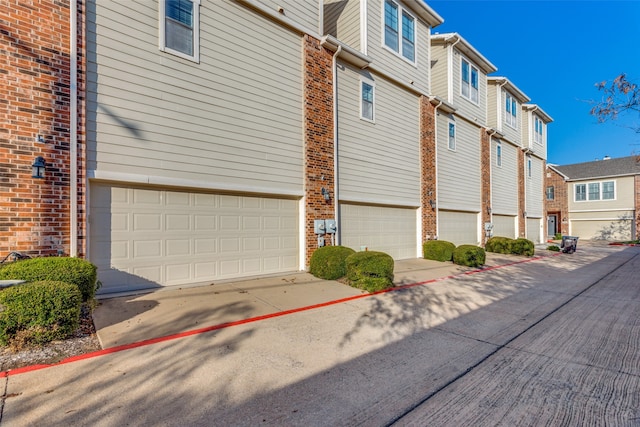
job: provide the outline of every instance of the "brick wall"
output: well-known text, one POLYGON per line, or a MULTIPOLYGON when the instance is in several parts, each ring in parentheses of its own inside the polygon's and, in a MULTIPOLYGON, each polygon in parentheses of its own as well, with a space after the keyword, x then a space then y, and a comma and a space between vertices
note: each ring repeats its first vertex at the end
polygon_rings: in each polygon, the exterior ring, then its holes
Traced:
POLYGON ((420 100, 420 133, 421 167, 421 190, 422 222, 422 235, 421 237, 423 241, 436 238, 437 233, 436 216, 436 211, 431 206, 431 201, 436 202, 436 146, 435 123, 435 108, 426 96, 422 96, 420 100))
MULTIPOLYGON (((335 219, 334 165, 333 91, 332 53, 321 46, 318 40, 307 35, 304 41, 304 59, 305 63, 304 88, 305 172, 305 242, 306 246, 305 255, 305 265, 308 265, 312 253, 318 246, 318 237, 314 232, 314 219, 335 219), (326 201, 322 194, 322 187, 329 192, 330 200, 326 201)), ((330 244, 330 235, 325 235, 327 245, 330 244)))
POLYGON ((3 60, 0 64, 0 121, 4 124, 0 129, 0 255, 4 257, 9 251, 19 251, 35 255, 50 255, 69 252, 70 173, 69 169, 70 115, 70 17, 69 2, 64 0, 0 0, 0 43, 3 60), (38 155, 46 160, 46 175, 44 179, 31 178, 31 165, 38 155), (43 136, 45 143, 36 142, 38 134, 43 136))
POLYGON ((563 177, 554 170, 546 166, 545 183, 545 206, 546 215, 557 215, 557 225, 558 231, 564 235, 568 235, 569 233, 568 227, 569 223, 568 212, 568 186, 563 177), (546 200, 546 187, 554 186, 554 200, 546 200))
POLYGON ((518 237, 525 237, 526 223, 526 219, 524 216, 525 208, 526 210, 525 199, 526 190, 525 183, 525 156, 523 150, 518 150, 518 220, 518 237))
POLYGON ((490 212, 491 206, 491 140, 490 133, 486 130, 488 129, 480 128, 481 146, 480 161, 481 169, 481 193, 482 199, 481 203, 482 233, 482 238, 481 245, 485 245, 487 238, 486 234, 484 231, 484 223, 491 222, 491 216, 490 212))

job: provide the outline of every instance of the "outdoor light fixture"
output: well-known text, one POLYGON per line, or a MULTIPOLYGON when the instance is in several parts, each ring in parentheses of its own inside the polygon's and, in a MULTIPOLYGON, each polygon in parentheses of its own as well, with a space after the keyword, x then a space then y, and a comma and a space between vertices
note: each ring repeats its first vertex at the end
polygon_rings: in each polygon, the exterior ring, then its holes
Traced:
POLYGON ((46 164, 44 158, 40 156, 39 156, 37 157, 36 157, 32 165, 32 177, 40 179, 44 178, 46 164))
POLYGON ((430 201, 429 199, 429 203, 432 209, 435 209, 436 207, 436 201, 435 201, 431 199, 430 201))
POLYGON ((491 207, 488 206, 487 209, 487 214, 488 214, 490 215, 492 211, 491 207))
POLYGON ((523 217, 527 217, 527 213, 525 210, 523 213, 523 217))
POLYGON ((41 134, 37 134, 36 138, 36 142, 41 143, 46 143, 45 137, 41 134))
POLYGON ((321 191, 322 197, 323 195, 324 200, 328 202, 330 199, 330 195, 328 190, 324 187, 322 187, 321 191))

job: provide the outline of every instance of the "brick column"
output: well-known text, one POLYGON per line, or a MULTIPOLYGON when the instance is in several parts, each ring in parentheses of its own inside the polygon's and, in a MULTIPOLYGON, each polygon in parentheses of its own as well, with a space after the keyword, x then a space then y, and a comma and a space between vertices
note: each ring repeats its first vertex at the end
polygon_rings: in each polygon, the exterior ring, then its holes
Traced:
POLYGON ((421 195, 422 217, 422 235, 421 237, 423 241, 435 238, 437 234, 436 215, 436 210, 431 207, 430 201, 437 202, 436 182, 437 178, 436 173, 436 145, 435 122, 435 108, 426 96, 421 96, 420 103, 420 146, 421 168, 421 195))
MULTIPOLYGON (((305 182, 305 262, 307 266, 312 253, 318 246, 318 237, 314 232, 314 219, 335 219, 335 209, 334 162, 333 86, 332 53, 321 46, 318 40, 310 36, 306 35, 304 39, 304 106, 305 158, 304 164, 305 182), (322 193, 322 188, 329 192, 330 200, 326 201, 322 193)), ((325 234, 327 244, 330 244, 330 236, 325 234)))
POLYGON ((524 217, 524 213, 526 209, 525 202, 525 194, 526 190, 525 183, 525 156, 523 150, 518 150, 518 237, 525 237, 525 230, 526 222, 524 217))
POLYGON ((35 256, 52 255, 69 252, 70 173, 69 168, 70 118, 70 45, 69 41, 70 13, 68 2, 49 0, 32 0, 28 2, 17 0, 5 0, 0 10, 1 31, 0 44, 4 50, 0 64, 0 119, 3 123, 0 133, 0 257, 4 258, 9 251, 20 251, 35 256), (32 178, 32 164, 36 157, 43 157, 46 163, 45 179, 32 178), (38 135, 42 136, 42 142, 37 141, 38 135))
POLYGON ((481 151, 480 155, 481 173, 481 208, 482 228, 483 226, 481 244, 483 247, 486 243, 487 238, 484 229, 484 223, 491 222, 491 213, 490 215, 491 204, 491 137, 489 132, 485 128, 481 128, 481 151))
POLYGON ((86 30, 86 10, 84 6, 84 1, 78 0, 77 21, 77 36, 78 40, 77 47, 77 94, 78 98, 77 105, 77 112, 78 116, 77 125, 77 205, 77 243, 78 257, 86 257, 87 247, 86 235, 87 229, 87 218, 88 214, 86 200, 87 189, 86 166, 86 57, 86 42, 85 38, 86 30))

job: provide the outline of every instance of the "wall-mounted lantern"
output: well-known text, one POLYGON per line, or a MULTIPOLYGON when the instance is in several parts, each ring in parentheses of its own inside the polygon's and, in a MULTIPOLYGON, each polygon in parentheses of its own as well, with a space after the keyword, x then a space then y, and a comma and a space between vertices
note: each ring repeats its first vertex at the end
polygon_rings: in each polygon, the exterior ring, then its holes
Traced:
POLYGON ((429 199, 429 203, 431 207, 431 208, 435 210, 437 205, 435 200, 431 199, 430 201, 429 199))
POLYGON ((322 195, 325 201, 328 202, 330 201, 330 195, 328 190, 324 187, 322 187, 321 192, 322 195))
POLYGON ((46 164, 44 158, 40 156, 39 156, 37 157, 36 157, 32 165, 32 177, 34 178, 43 179, 45 174, 45 170, 46 164))

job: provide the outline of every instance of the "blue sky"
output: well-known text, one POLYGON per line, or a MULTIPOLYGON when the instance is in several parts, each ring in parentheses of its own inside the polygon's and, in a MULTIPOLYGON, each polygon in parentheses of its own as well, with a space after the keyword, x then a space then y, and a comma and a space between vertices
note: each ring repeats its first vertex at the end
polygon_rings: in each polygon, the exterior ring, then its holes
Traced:
POLYGON ((623 72, 636 83, 640 83, 640 0, 614 1, 561 1, 541 0, 537 1, 451 0, 426 1, 446 22, 432 30, 439 33, 458 32, 499 69, 493 74, 508 78, 555 120, 548 126, 548 162, 561 165, 591 161, 608 155, 615 158, 640 153, 640 135, 624 125, 640 123, 639 115, 622 117, 616 122, 600 124, 589 113, 591 106, 587 101, 601 99, 601 93, 594 87, 597 82, 611 80, 623 72))

